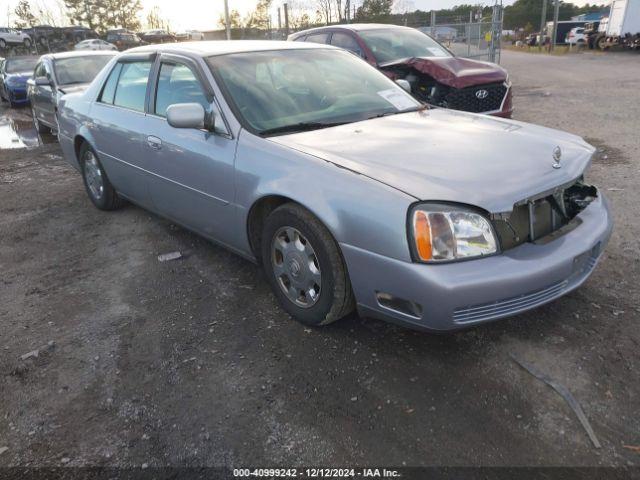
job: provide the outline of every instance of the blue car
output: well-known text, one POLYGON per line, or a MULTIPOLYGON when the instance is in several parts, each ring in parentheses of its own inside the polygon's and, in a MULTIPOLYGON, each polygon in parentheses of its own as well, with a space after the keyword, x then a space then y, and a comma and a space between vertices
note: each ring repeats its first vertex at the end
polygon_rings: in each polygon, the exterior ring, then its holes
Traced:
POLYGON ((9 102, 11 107, 29 104, 27 94, 27 80, 33 76, 34 69, 39 57, 37 56, 20 56, 7 58, 0 66, 0 97, 9 102))

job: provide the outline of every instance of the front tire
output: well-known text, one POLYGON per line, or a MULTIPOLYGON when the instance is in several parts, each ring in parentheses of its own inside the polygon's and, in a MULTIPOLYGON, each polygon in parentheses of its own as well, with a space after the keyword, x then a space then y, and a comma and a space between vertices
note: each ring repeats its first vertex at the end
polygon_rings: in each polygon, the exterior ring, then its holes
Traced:
POLYGON ((353 311, 355 303, 346 267, 337 244, 325 226, 311 213, 299 205, 288 203, 277 208, 267 217, 262 234, 261 258, 269 283, 282 306, 290 315, 303 324, 314 326, 325 325, 340 319, 353 311))
POLYGON ((121 208, 126 202, 119 196, 110 182, 94 150, 85 142, 80 149, 79 156, 83 180, 87 194, 92 202, 98 209, 108 211, 121 208))

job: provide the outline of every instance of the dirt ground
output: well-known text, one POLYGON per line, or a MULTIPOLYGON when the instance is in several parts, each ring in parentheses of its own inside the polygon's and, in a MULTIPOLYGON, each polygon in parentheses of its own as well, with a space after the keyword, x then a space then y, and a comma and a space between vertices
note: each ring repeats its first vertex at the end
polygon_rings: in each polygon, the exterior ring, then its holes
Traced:
POLYGON ((504 52, 502 60, 515 86, 515 118, 564 129, 585 137, 601 149, 588 176, 611 200, 616 221, 615 232, 598 268, 581 289, 529 313, 452 335, 429 335, 354 316, 322 329, 308 329, 293 321, 278 307, 260 268, 162 219, 133 206, 111 214, 98 211, 89 203, 78 174, 63 160, 57 144, 47 135, 40 141, 30 128, 28 109, 9 114, 5 103, 0 115, 0 466, 150 466, 433 465, 640 466, 640 453, 626 447, 640 445, 640 256, 639 181, 640 56, 623 54, 551 56, 504 52), (557 393, 515 364, 510 355, 525 360, 567 387, 580 403, 603 447, 596 450, 572 410, 557 393), (185 258, 161 263, 156 256, 179 249, 185 258), (37 349, 39 355, 20 358, 37 349))

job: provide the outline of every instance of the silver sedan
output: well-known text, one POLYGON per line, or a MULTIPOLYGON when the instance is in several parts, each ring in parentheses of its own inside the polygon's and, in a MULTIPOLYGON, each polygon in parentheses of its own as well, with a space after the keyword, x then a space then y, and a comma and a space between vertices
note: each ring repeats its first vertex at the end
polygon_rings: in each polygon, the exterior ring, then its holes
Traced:
POLYGON ((452 330, 522 312, 552 300, 578 287, 592 272, 610 236, 612 223, 605 197, 583 179, 595 149, 576 136, 520 122, 426 107, 381 73, 356 56, 329 46, 304 43, 235 41, 153 45, 130 50, 111 61, 84 93, 64 95, 59 105, 60 141, 67 160, 81 172, 88 196, 98 209, 113 211, 129 201, 168 218, 260 264, 285 311, 307 325, 325 325, 357 309, 360 314, 431 330, 452 330))

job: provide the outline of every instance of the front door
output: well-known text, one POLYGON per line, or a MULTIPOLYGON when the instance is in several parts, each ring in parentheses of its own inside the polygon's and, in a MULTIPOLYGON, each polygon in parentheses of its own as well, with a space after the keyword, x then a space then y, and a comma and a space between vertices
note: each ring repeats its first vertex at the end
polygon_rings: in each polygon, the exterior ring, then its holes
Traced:
MULTIPOLYGON (((143 146, 149 171, 149 187, 153 203, 158 212, 192 229, 224 243, 230 242, 233 211, 231 204, 234 196, 234 172, 235 140, 222 132, 213 132, 202 129, 180 129, 172 127, 166 122, 166 111, 170 105, 182 103, 200 103, 208 113, 214 108, 221 121, 213 98, 195 62, 173 55, 160 58, 157 70, 157 79, 151 94, 149 112, 145 125, 143 146)), ((224 129, 224 123, 220 121, 220 130, 224 129)))
POLYGON ((43 60, 35 67, 34 78, 47 78, 51 83, 48 85, 38 85, 32 81, 33 94, 31 99, 33 112, 41 123, 50 126, 55 127, 55 114, 54 97, 56 93, 54 90, 50 69, 43 60))

